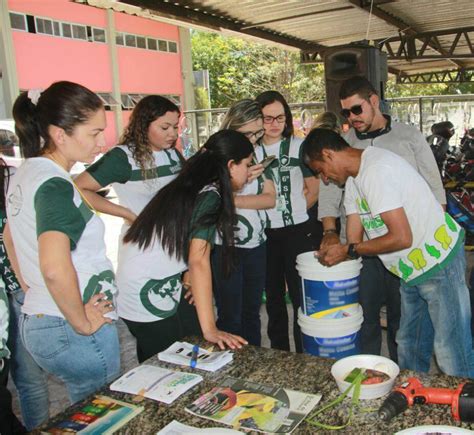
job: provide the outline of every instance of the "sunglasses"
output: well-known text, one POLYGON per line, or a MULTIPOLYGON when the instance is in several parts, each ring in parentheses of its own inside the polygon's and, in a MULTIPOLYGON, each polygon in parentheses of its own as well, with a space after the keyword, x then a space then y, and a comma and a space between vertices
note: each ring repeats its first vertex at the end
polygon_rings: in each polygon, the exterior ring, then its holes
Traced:
POLYGON ((361 104, 357 105, 355 105, 348 109, 342 109, 340 113, 346 119, 350 117, 351 113, 355 115, 359 115, 363 112, 363 108, 361 104))

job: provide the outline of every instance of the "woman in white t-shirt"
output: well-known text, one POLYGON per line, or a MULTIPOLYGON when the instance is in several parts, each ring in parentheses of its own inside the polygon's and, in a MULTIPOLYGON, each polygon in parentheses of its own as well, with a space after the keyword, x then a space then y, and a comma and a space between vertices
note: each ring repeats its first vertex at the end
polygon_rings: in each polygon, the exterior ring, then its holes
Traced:
POLYGON ((8 222, 4 234, 6 248, 16 275, 26 293, 20 320, 21 337, 26 348, 40 367, 59 378, 66 384, 71 402, 79 401, 116 377, 120 369, 120 356, 117 329, 112 319, 116 318, 114 299, 116 291, 111 263, 106 256, 104 240, 104 224, 77 189, 68 171, 77 161, 91 163, 104 145, 105 111, 98 96, 81 85, 65 81, 54 83, 41 94, 37 91, 22 93, 15 102, 13 112, 22 152, 26 159, 11 179, 7 196, 7 210, 8 222))
POLYGON ((178 177, 158 192, 136 219, 124 237, 124 248, 120 257, 117 272, 117 281, 119 289, 118 311, 137 340, 138 360, 142 361, 165 349, 177 340, 189 335, 202 334, 208 342, 216 343, 223 349, 225 345, 236 349, 247 342, 241 337, 219 330, 216 326, 212 301, 212 282, 210 256, 217 232, 222 240, 224 263, 229 266, 232 251, 235 215, 233 193, 242 189, 248 178, 248 167, 252 164, 253 146, 243 134, 225 129, 211 136, 200 151, 190 158, 184 165, 178 177), (189 282, 196 309, 184 298, 181 274, 189 267, 189 282))
MULTIPOLYGON (((237 222, 234 237, 234 259, 231 272, 226 275, 222 269, 222 242, 218 240, 212 254, 213 289, 217 307, 217 326, 225 331, 240 335, 247 340, 250 344, 260 346, 261 339, 260 309, 265 282, 266 260, 266 240, 265 229, 267 217, 264 210, 275 207, 275 190, 273 182, 263 174, 263 166, 253 161, 249 182, 234 196, 237 216, 237 222)), ((256 101, 249 99, 244 99, 232 105, 221 124, 221 129, 231 129, 243 133, 251 142, 255 146, 257 142, 264 134, 263 123, 263 116, 259 105, 256 101)))
MULTIPOLYGON (((131 223, 159 190, 175 178, 181 169, 184 159, 180 153, 175 147, 178 136, 179 108, 172 102, 163 96, 149 95, 140 100, 132 112, 129 123, 118 145, 110 150, 76 179, 76 183, 97 211, 121 217, 131 223), (114 203, 96 193, 100 188, 112 184, 117 195, 119 204, 114 203)), ((122 230, 122 236, 128 228, 127 224, 122 230)))
POLYGON ((257 96, 256 100, 260 103, 263 115, 265 133, 255 153, 258 159, 275 154, 276 158, 270 167, 276 191, 276 207, 267 211, 269 226, 266 231, 267 237, 267 263, 265 292, 267 300, 268 324, 268 333, 272 348, 289 350, 289 339, 288 316, 285 297, 287 287, 293 308, 294 321, 293 327, 296 352, 302 352, 302 345, 300 329, 297 320, 297 313, 300 306, 300 292, 301 282, 296 269, 296 256, 300 253, 313 250, 312 239, 313 226, 307 212, 317 201, 319 190, 319 181, 299 157, 302 140, 293 136, 293 120, 291 111, 284 97, 278 91, 267 91, 257 96))

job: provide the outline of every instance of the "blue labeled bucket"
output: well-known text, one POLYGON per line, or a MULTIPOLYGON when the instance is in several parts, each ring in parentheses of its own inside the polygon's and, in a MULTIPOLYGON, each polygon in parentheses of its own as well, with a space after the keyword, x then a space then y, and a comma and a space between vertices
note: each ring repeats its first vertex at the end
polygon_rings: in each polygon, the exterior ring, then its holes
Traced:
POLYGON ((318 319, 313 317, 305 316, 300 309, 298 313, 298 323, 301 329, 303 346, 304 352, 316 356, 326 357, 340 359, 349 356, 360 354, 359 343, 359 333, 363 319, 362 309, 359 304, 357 311, 354 315, 338 319, 318 319))
POLYGON ((296 268, 302 280, 302 289, 301 306, 304 315, 319 318, 338 318, 344 316, 341 310, 346 310, 354 307, 358 302, 359 280, 360 270, 362 266, 361 260, 355 260, 345 261, 337 265, 330 267, 323 266, 314 256, 314 252, 307 252, 297 256, 296 263, 296 268))

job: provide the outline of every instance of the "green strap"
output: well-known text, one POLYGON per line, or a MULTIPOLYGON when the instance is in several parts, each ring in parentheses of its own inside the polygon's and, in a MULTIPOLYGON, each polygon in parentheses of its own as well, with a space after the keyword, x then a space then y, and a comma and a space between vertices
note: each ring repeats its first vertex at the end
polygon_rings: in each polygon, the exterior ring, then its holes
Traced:
POLYGON ((361 371, 355 378, 349 387, 337 398, 328 404, 312 413, 312 414, 304 420, 309 424, 323 429, 332 430, 339 430, 344 428, 348 426, 351 422, 353 412, 353 408, 358 405, 360 395, 361 383, 365 378, 365 374, 361 371), (347 420, 345 424, 338 426, 334 426, 322 423, 314 419, 325 411, 337 405, 344 400, 344 398, 348 395, 352 388, 354 388, 354 392, 351 400, 351 404, 349 410, 349 415, 347 420))

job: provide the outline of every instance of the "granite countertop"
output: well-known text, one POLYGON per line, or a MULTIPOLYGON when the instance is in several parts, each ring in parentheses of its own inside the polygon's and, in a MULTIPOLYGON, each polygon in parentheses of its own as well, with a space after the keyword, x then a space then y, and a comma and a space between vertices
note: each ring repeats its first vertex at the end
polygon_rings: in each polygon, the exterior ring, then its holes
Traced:
MULTIPOLYGON (((184 408, 217 384, 218 380, 226 375, 273 386, 278 386, 309 393, 319 393, 323 395, 319 406, 323 406, 338 397, 340 393, 330 372, 334 360, 251 346, 235 351, 233 362, 217 372, 212 373, 199 370, 194 371, 203 376, 204 381, 179 398, 170 406, 146 398, 138 404, 146 409, 115 433, 124 434, 153 434, 175 419, 183 423, 197 427, 216 427, 220 424, 191 415, 184 408)), ((451 425, 474 430, 474 424, 460 423, 452 419, 450 405, 415 405, 393 419, 389 424, 378 419, 376 411, 369 412, 355 409, 351 425, 336 433, 394 433, 400 430, 421 425, 451 425)), ((411 376, 417 376, 425 386, 455 389, 464 379, 442 375, 427 375, 404 370, 397 379, 396 386, 411 376)), ((342 404, 327 411, 320 420, 326 424, 337 425, 346 422, 350 399, 346 398, 342 404)), ((133 403, 134 395, 112 392, 107 387, 96 392, 124 401, 133 403)), ((302 434, 321 433, 326 432, 302 422, 293 433, 302 434)), ((43 428, 49 427, 81 407, 81 404, 76 404, 49 421, 43 428)), ((379 409, 384 399, 366 400, 360 402, 362 408, 379 409)), ((186 371, 186 368, 160 362, 157 357, 152 357, 145 363, 186 371)), ((188 338, 188 342, 199 343, 199 340, 192 340, 188 338)))

